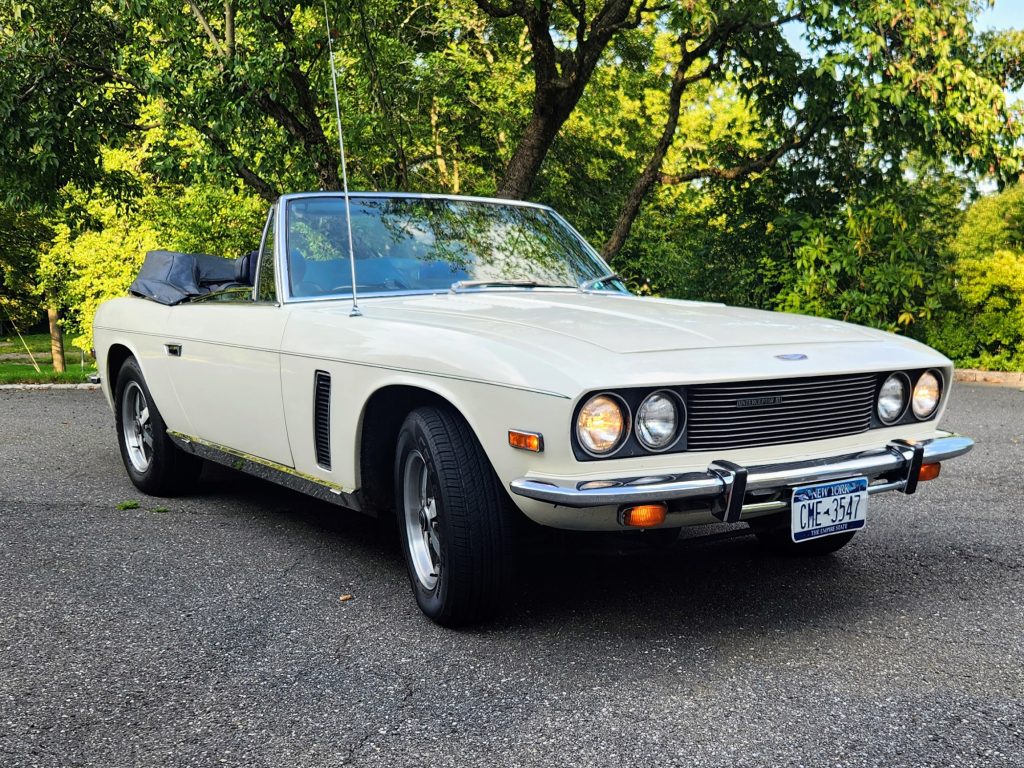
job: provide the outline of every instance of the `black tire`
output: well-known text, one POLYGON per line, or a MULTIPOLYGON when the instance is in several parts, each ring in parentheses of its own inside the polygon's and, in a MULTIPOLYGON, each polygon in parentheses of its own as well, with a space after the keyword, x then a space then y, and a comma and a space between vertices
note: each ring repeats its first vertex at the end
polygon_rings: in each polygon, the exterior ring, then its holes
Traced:
POLYGON ((122 459, 130 479, 139 490, 149 495, 165 497, 181 495, 193 489, 201 472, 203 462, 201 458, 183 451, 176 446, 167 434, 166 426, 149 390, 137 361, 133 358, 127 358, 117 375, 114 393, 116 431, 122 459), (133 452, 125 427, 125 399, 139 394, 144 398, 148 416, 148 428, 139 427, 139 431, 145 435, 148 457, 148 463, 144 466, 132 457, 133 452))
POLYGON ((463 418, 448 408, 422 407, 410 412, 399 431, 395 461, 395 501, 398 527, 411 585, 418 604, 425 615, 442 626, 455 627, 478 623, 494 617, 504 608, 511 589, 515 552, 514 519, 509 500, 476 437, 463 418))
POLYGON ((762 544, 775 553, 787 556, 800 557, 810 557, 827 555, 837 551, 848 544, 855 537, 856 531, 852 531, 835 534, 802 542, 796 542, 792 541, 788 515, 784 521, 768 521, 758 524, 754 529, 755 535, 762 544))

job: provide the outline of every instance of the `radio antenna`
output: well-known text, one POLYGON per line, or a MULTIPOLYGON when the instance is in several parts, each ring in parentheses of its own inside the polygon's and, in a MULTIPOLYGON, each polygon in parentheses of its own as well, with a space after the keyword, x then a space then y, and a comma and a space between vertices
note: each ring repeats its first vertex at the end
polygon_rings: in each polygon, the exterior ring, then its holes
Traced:
POLYGON ((340 110, 340 102, 338 92, 335 62, 334 58, 327 0, 324 0, 325 23, 326 27, 330 61, 332 82, 338 132, 346 220, 352 287, 352 307, 350 317, 362 316, 358 305, 356 276, 349 193, 347 179, 346 159, 340 110))

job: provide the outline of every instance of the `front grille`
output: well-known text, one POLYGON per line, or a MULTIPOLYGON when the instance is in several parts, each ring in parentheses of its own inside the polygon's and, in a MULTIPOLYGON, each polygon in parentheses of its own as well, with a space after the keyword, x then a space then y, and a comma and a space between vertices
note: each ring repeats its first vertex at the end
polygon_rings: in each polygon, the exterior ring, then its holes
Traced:
POLYGON ((876 374, 689 386, 687 397, 688 417, 687 450, 700 451, 765 446, 816 440, 865 432, 871 427, 876 392, 876 374))

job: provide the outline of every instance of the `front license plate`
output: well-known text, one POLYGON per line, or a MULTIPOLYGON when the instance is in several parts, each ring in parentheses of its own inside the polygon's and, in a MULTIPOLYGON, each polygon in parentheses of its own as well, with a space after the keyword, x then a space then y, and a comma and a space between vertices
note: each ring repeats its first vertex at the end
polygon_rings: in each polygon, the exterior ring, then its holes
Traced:
POLYGON ((859 529, 865 527, 868 495, 868 480, 861 477, 795 488, 793 494, 791 508, 792 519, 791 526, 792 541, 799 542, 859 529))

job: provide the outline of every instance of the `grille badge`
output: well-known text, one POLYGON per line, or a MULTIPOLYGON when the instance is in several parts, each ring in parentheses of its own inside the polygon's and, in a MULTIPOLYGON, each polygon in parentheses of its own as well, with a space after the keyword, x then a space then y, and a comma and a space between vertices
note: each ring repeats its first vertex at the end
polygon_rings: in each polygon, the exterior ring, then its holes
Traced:
POLYGON ((779 395, 769 396, 747 398, 741 398, 736 401, 736 408, 743 409, 767 406, 781 404, 783 401, 783 397, 779 395))
POLYGON ((787 353, 774 356, 778 359, 786 361, 797 361, 804 360, 808 359, 806 354, 800 353, 787 353))

